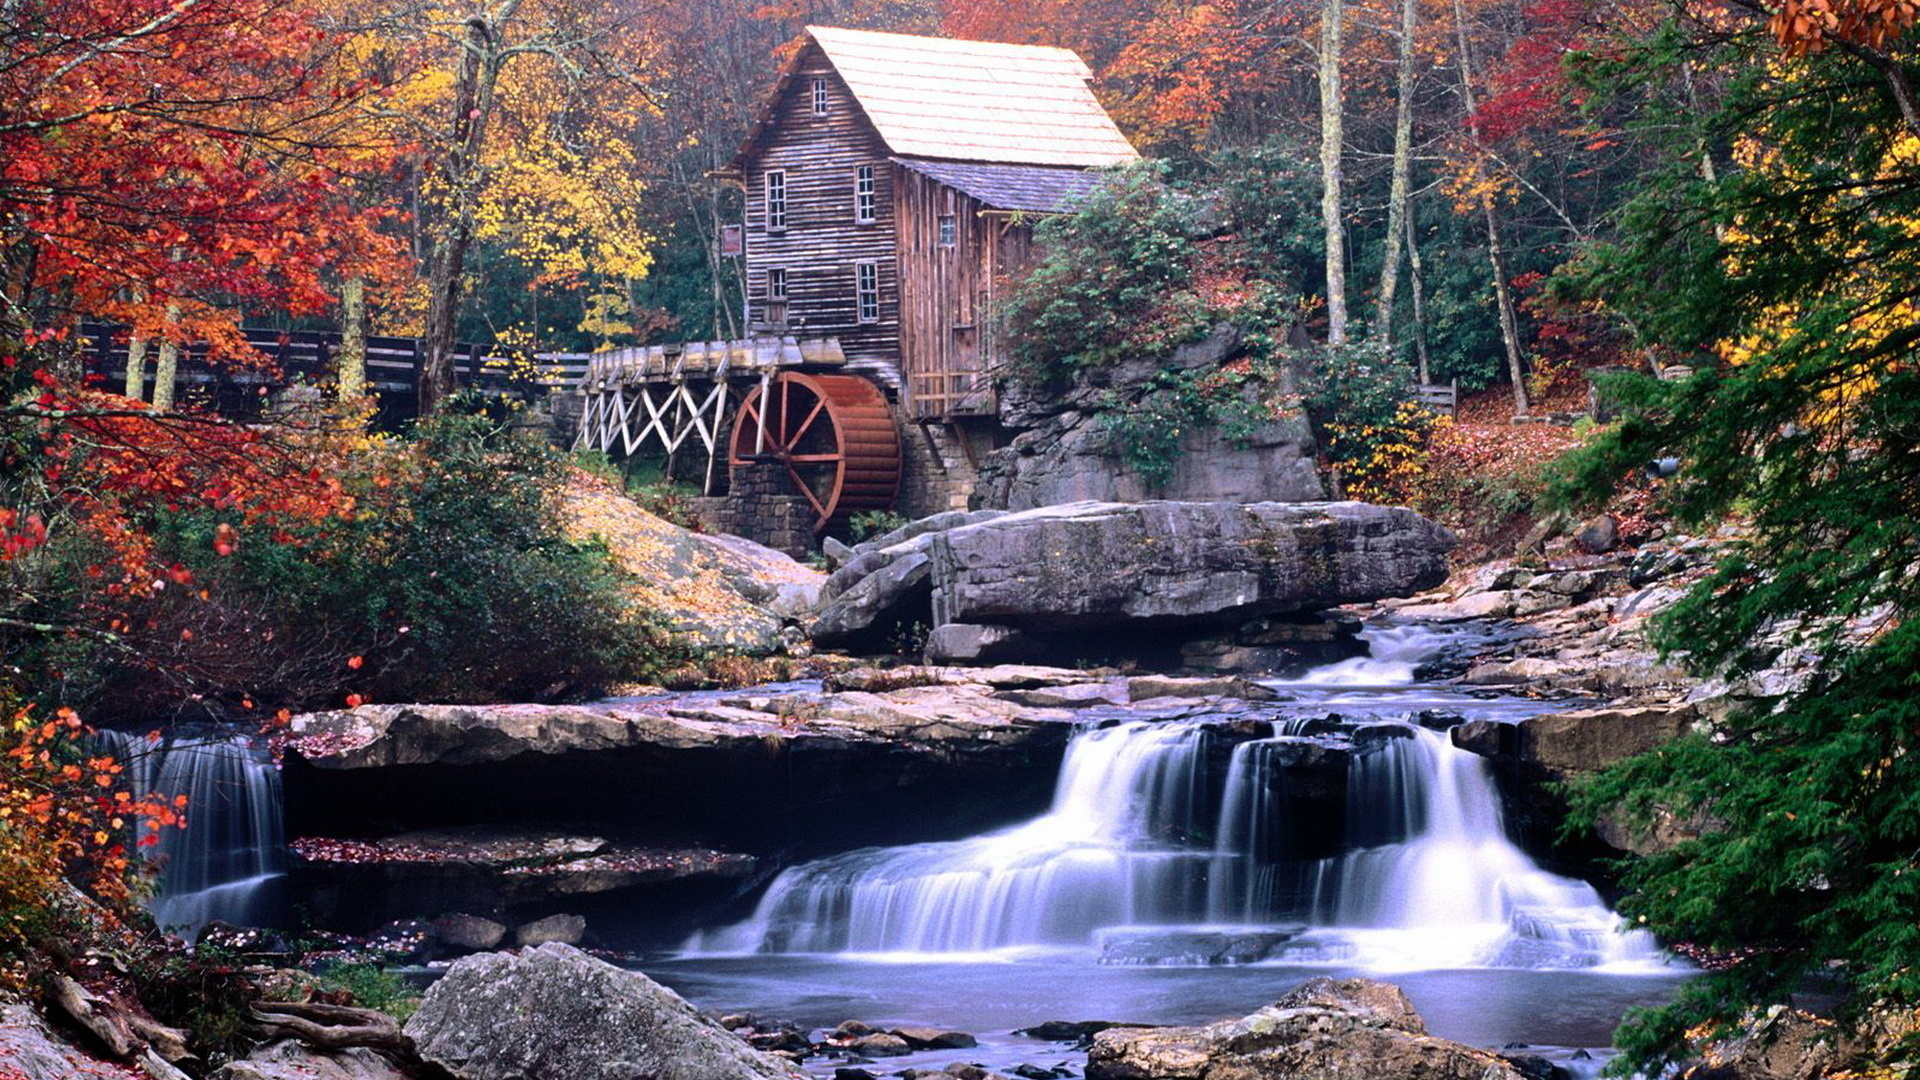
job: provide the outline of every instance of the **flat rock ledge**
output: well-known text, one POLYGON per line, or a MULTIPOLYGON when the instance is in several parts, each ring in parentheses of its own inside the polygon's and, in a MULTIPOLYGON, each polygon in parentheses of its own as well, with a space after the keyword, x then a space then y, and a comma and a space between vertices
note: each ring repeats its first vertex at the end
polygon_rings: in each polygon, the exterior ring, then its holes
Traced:
POLYGON ((671 991, 640 973, 617 968, 564 944, 550 943, 517 954, 487 953, 457 961, 430 989, 405 1029, 423 1059, 461 1080, 786 1080, 794 1074, 785 1062, 754 1049, 671 991))
POLYGON ((1363 978, 1340 980, 1317 978, 1246 1017, 1198 1027, 1112 1028, 1094 1034, 1088 1058, 1086 1080, 1328 1080, 1335 1077, 1362 1080, 1525 1080, 1525 1074, 1512 1062, 1497 1054, 1432 1036, 1399 987, 1363 978))
MULTIPOLYGON (((585 821, 594 856, 644 847, 709 848, 751 856, 809 844, 912 842, 903 830, 994 827, 1044 809, 1074 725, 1103 716, 1166 715, 1225 699, 1256 701, 1273 696, 1259 685, 1233 677, 1180 678, 1018 665, 986 667, 861 668, 836 674, 827 686, 676 694, 587 705, 372 705, 294 717, 285 756, 285 806, 291 835, 316 839, 302 865, 358 863, 387 880, 468 877, 497 859, 469 847, 518 851, 499 827, 525 824, 547 837, 579 837, 585 821), (491 832, 409 837, 414 831, 480 827, 491 832)), ((508 860, 552 870, 501 881, 507 904, 536 894, 600 892, 645 882, 628 860, 542 850, 508 860)), ((705 874, 741 872, 731 863, 705 874)))
POLYGON ((1072 633, 1083 647, 1086 633, 1138 633, 1238 625, 1252 619, 1411 595, 1445 581, 1453 534, 1410 510, 1359 503, 1159 502, 1138 503, 1079 502, 1012 513, 954 515, 941 527, 901 533, 853 550, 824 586, 811 637, 821 646, 857 649, 882 646, 908 626, 929 631, 932 661, 1015 658, 1038 637, 1072 633))

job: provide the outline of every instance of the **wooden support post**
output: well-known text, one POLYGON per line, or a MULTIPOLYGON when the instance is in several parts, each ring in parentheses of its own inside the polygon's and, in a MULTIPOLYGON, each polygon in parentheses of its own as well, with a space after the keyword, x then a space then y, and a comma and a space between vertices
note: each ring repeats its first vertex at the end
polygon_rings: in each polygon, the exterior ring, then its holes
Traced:
POLYGON ((756 455, 764 454, 767 428, 766 417, 770 402, 771 371, 763 367, 760 382, 760 391, 759 404, 757 412, 758 428, 756 435, 755 450, 756 455))

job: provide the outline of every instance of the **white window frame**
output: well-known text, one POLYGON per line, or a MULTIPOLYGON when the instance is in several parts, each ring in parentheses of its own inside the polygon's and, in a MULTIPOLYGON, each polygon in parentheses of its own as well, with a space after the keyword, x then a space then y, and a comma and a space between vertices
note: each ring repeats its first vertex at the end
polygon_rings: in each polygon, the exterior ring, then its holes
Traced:
POLYGON ((937 223, 937 238, 938 246, 945 248, 957 248, 957 216, 950 213, 939 215, 937 223))
POLYGON ((874 224, 877 219, 877 188, 876 169, 874 165, 867 164, 856 166, 854 185, 854 219, 856 224, 874 224))
POLYGON ((788 297, 788 289, 787 270, 783 267, 770 267, 768 271, 766 296, 769 301, 785 301, 788 297))
POLYGON ((764 204, 766 229, 771 232, 784 231, 787 227, 788 192, 786 172, 783 168, 767 171, 764 178, 764 204))
POLYGON ((823 77, 814 77, 811 81, 811 111, 813 116, 824 116, 829 114, 828 80, 823 77))
POLYGON ((879 270, 877 261, 863 260, 854 263, 855 273, 856 310, 857 321, 862 324, 870 324, 879 322, 879 270))

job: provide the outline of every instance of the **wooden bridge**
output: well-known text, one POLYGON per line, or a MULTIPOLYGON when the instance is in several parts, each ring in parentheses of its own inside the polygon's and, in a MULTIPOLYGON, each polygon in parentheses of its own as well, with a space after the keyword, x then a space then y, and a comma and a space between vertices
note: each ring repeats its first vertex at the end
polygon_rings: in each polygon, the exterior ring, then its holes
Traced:
MULTIPOLYGON (((223 409, 246 408, 243 398, 258 398, 261 392, 303 383, 316 384, 333 378, 343 335, 337 332, 245 328, 247 342, 271 362, 270 368, 252 369, 209 363, 204 344, 182 348, 177 375, 179 389, 223 409)), ((530 398, 578 386, 588 367, 587 354, 541 353, 531 358, 491 354, 478 345, 464 345, 454 366, 458 385, 493 394, 530 398)), ((419 339, 373 336, 367 338, 366 386, 381 398, 383 410, 411 416, 424 349, 419 339)), ((106 388, 119 390, 124 384, 128 349, 125 327, 89 323, 83 327, 86 370, 106 388)), ((151 401, 156 366, 150 351, 141 396, 151 401)))

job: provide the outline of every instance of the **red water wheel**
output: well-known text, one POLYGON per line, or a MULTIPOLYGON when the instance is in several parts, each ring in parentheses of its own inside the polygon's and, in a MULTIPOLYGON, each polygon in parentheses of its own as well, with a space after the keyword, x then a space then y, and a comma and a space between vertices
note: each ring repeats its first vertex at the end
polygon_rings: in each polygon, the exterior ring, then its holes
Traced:
POLYGON ((766 385, 751 392, 737 413, 730 446, 730 463, 735 466, 775 460, 783 465, 795 493, 805 497, 814 509, 816 534, 843 523, 860 510, 890 510, 898 491, 901 474, 901 440, 884 393, 873 383, 858 376, 783 372, 766 385))

